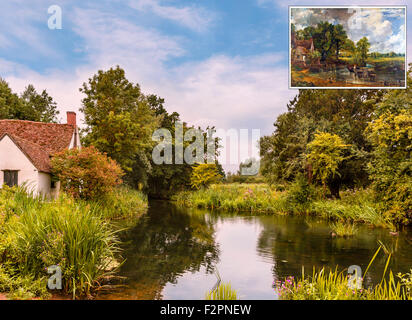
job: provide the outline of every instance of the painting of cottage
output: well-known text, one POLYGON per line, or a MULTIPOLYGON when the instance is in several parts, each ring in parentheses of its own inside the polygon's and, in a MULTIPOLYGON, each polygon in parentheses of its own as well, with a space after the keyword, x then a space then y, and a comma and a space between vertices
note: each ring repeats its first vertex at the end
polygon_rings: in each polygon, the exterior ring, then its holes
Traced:
POLYGON ((405 88, 406 84, 406 7, 399 6, 395 7, 290 7, 290 40, 289 87, 294 88, 405 88))

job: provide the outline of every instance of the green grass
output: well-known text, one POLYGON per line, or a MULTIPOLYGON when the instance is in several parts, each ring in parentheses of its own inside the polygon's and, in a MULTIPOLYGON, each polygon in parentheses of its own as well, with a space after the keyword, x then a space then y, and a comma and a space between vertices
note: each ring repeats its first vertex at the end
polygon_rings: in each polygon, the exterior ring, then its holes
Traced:
POLYGON ((341 200, 321 198, 319 190, 315 189, 311 190, 304 186, 292 185, 286 188, 286 191, 278 191, 266 184, 235 184, 222 184, 212 185, 210 188, 196 191, 185 191, 177 194, 174 198, 178 205, 182 206, 212 210, 244 213, 244 212, 256 214, 303 214, 316 216, 331 221, 338 221, 352 224, 355 223, 364 223, 375 226, 395 229, 394 225, 384 218, 373 199, 373 194, 368 190, 346 191, 341 193, 341 200))
POLYGON ((36 282, 42 282, 45 289, 49 275, 45 271, 49 266, 58 265, 62 268, 63 286, 63 293, 71 294, 73 298, 90 296, 102 283, 107 276, 112 274, 118 262, 120 249, 117 232, 110 219, 130 215, 129 210, 133 216, 142 214, 147 206, 144 196, 136 196, 135 192, 118 191, 109 206, 103 209, 103 203, 76 201, 64 195, 54 201, 47 201, 26 193, 23 188, 6 188, 0 189, 0 263, 5 267, 0 274, 0 291, 8 291, 11 297, 17 292, 27 292, 26 296, 38 296, 39 292, 31 290, 25 279, 29 278, 36 282))
POLYGON ((185 191, 177 194, 174 198, 178 205, 199 208, 217 210, 223 210, 231 212, 249 212, 257 214, 259 213, 286 212, 288 211, 285 194, 274 190, 265 184, 218 184, 210 186, 210 188, 196 191, 185 191))
POLYGON ((346 223, 338 221, 330 224, 330 227, 335 234, 340 237, 349 237, 353 236, 357 233, 357 229, 354 224, 350 223, 346 223))

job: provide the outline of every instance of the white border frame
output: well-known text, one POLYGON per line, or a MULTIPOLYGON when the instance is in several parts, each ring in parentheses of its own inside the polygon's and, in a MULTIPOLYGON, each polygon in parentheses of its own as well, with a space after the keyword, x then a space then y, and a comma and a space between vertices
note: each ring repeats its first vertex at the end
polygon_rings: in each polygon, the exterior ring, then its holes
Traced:
POLYGON ((407 45, 407 5, 394 5, 390 6, 386 5, 377 6, 369 5, 330 5, 326 6, 306 5, 289 5, 288 12, 289 12, 288 21, 288 49, 288 88, 291 89, 362 89, 366 90, 371 89, 407 89, 407 75, 408 63, 407 54, 408 50, 407 45), (291 87, 291 80, 292 76, 291 71, 291 9, 294 8, 320 8, 318 9, 327 8, 356 8, 360 9, 367 8, 403 8, 405 11, 405 69, 405 87, 332 87, 291 87))

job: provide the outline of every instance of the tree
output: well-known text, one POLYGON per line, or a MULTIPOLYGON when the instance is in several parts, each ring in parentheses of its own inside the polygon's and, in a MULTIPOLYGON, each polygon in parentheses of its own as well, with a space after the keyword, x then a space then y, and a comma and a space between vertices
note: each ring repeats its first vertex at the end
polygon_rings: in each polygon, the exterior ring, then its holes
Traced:
POLYGON ((122 168, 127 172, 132 171, 132 167, 135 163, 139 151, 147 151, 153 146, 153 142, 151 138, 152 133, 158 126, 159 120, 151 109, 146 97, 141 93, 140 86, 132 83, 126 79, 124 70, 118 66, 114 69, 112 68, 107 71, 100 70, 79 90, 87 96, 82 101, 82 106, 81 111, 84 112, 86 128, 83 132, 85 133, 84 144, 89 145, 93 145, 99 150, 108 154, 108 156, 117 161, 122 168))
POLYGON ((344 154, 344 149, 348 147, 338 135, 323 132, 317 132, 315 136, 314 140, 308 144, 308 152, 307 159, 313 169, 314 177, 318 177, 321 181, 324 189, 324 195, 326 192, 326 182, 336 175, 341 175, 338 171, 339 165, 344 159, 343 152, 344 154))
POLYGON ((216 164, 198 164, 194 166, 191 177, 191 186, 196 189, 206 188, 207 187, 211 184, 219 182, 222 178, 222 177, 219 173, 216 164))
POLYGON ((317 25, 314 31, 313 36, 315 49, 319 51, 321 55, 321 61, 325 61, 328 56, 329 56, 334 45, 334 34, 335 30, 333 25, 328 22, 321 22, 317 24, 317 25))
POLYGON ((347 39, 348 39, 347 36, 346 32, 341 24, 339 24, 334 26, 333 38, 334 48, 335 46, 336 57, 338 60, 340 51, 344 45, 347 39))
POLYGON ((344 43, 342 47, 342 49, 343 49, 351 53, 352 56, 355 52, 356 47, 354 42, 351 39, 347 38, 344 43))
POLYGON ((56 122, 58 113, 56 102, 48 94, 44 89, 41 94, 38 94, 33 86, 30 84, 20 96, 12 92, 7 82, 0 78, 0 119, 14 119, 35 121, 44 122, 56 122))
POLYGON ((370 49, 370 44, 367 38, 365 36, 358 41, 356 45, 355 56, 355 61, 358 65, 362 66, 366 65, 366 61, 368 57, 369 47, 370 49))
POLYGON ((62 189, 74 197, 88 200, 91 199, 97 199, 112 191, 113 188, 121 183, 121 177, 123 173, 119 165, 105 154, 100 153, 97 149, 92 146, 78 149, 65 150, 54 155, 51 161, 53 175, 61 181, 62 189))
POLYGON ((60 113, 57 109, 57 103, 48 94, 44 89, 41 94, 38 94, 33 85, 29 84, 26 88, 25 91, 21 94, 21 98, 25 104, 27 109, 32 111, 32 115, 31 117, 33 121, 38 121, 42 122, 53 123, 57 122, 57 115, 60 113))
POLYGON ((369 183, 366 165, 369 160, 371 145, 365 136, 365 129, 372 117, 377 104, 382 100, 383 91, 375 90, 321 90, 300 90, 298 95, 293 98, 287 106, 289 112, 279 115, 274 125, 275 129, 272 135, 263 137, 260 141, 261 163, 261 172, 268 182, 273 184, 293 181, 298 173, 306 173, 309 180, 312 170, 306 160, 307 144, 313 140, 316 131, 328 132, 338 135, 351 146, 345 149, 345 160, 341 163, 339 168, 340 176, 336 176, 326 183, 334 196, 338 196, 339 188, 343 185, 347 187, 364 186, 369 183))
MULTIPOLYGON (((192 166, 186 163, 180 164, 155 164, 150 156, 151 171, 148 174, 148 181, 147 190, 150 196, 156 198, 171 198, 169 197, 176 192, 191 188, 190 179, 192 171, 192 166)), ((161 98, 155 95, 148 95, 148 101, 153 112, 161 119, 160 127, 168 130, 172 136, 172 144, 173 160, 175 157, 175 125, 177 122, 181 122, 180 115, 176 112, 169 114, 164 107, 164 99, 161 98)), ((183 123, 183 132, 187 131, 188 127, 186 123, 183 123)), ((183 145, 188 145, 185 141, 183 145)))
POLYGON ((376 193, 376 198, 382 202, 386 216, 396 222, 406 224, 412 222, 412 200, 411 196, 412 192, 412 163, 411 159, 412 141, 412 88, 411 67, 408 73, 408 82, 406 90, 391 90, 386 93, 383 100, 378 106, 375 117, 369 124, 366 130, 367 137, 373 147, 372 157, 369 163, 368 168, 372 181, 372 185, 376 193))

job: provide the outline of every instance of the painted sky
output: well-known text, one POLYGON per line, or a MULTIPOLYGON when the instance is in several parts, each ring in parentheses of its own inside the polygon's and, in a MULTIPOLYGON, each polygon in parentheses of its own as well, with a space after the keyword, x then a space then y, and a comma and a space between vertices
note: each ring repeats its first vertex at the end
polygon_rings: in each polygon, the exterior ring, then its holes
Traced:
MULTIPOLYGON (((82 95, 78 90, 85 81, 100 69, 105 69, 118 65, 126 70, 126 75, 131 81, 139 83, 144 93, 155 93, 165 98, 168 111, 178 111, 187 123, 204 126, 211 125, 224 129, 260 129, 262 135, 273 132, 273 123, 278 115, 287 110, 286 104, 298 91, 288 89, 288 5, 328 5, 326 1, 234 0, 70 0, 1 0, 0 8, 0 76, 6 79, 14 91, 20 92, 31 82, 38 90, 47 89, 57 102, 64 122, 64 113, 68 110, 78 111, 82 95), (49 16, 47 10, 50 5, 60 5, 63 15, 63 30, 49 30, 47 24, 49 16)), ((355 2, 351 0, 346 4, 369 5, 388 5, 388 1, 379 0, 355 2)), ((408 1, 394 0, 391 5, 406 5, 408 1)))
POLYGON ((363 37, 367 37, 371 45, 370 51, 384 53, 393 52, 405 54, 406 50, 406 43, 405 39, 406 33, 405 18, 406 10, 403 8, 291 8, 291 23, 294 23, 298 30, 302 29, 308 26, 316 26, 318 22, 326 21, 334 25, 341 24, 345 30, 349 38, 355 42, 363 37))

